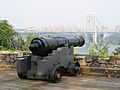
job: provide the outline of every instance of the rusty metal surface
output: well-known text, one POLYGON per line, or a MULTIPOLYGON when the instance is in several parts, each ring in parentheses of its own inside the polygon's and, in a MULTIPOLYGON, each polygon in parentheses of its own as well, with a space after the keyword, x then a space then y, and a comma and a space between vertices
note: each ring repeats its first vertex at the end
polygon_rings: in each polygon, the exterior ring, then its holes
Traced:
POLYGON ((16 74, 16 70, 15 69, 11 70, 2 72, 0 72, 0 90, 120 90, 120 79, 118 78, 112 78, 104 77, 88 76, 73 77, 71 76, 64 76, 62 77, 62 81, 59 83, 53 83, 37 80, 22 80, 18 78, 16 74))

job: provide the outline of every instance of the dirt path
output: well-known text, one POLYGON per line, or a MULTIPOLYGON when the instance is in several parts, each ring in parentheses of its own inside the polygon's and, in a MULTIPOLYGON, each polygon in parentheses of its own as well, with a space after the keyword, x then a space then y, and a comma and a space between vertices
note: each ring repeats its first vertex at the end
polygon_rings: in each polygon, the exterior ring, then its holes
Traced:
POLYGON ((0 72, 0 90, 120 90, 120 78, 115 78, 102 77, 88 76, 74 77, 70 76, 64 76, 62 77, 62 81, 59 83, 54 83, 46 82, 38 80, 22 80, 18 78, 16 74, 16 70, 14 69, 11 70, 3 71, 0 72))

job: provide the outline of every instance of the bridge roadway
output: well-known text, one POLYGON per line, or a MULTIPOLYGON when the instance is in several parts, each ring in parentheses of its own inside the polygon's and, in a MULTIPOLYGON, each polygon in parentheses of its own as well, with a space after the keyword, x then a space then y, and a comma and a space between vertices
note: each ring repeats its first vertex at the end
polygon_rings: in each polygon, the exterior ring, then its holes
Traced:
POLYGON ((120 90, 120 78, 110 78, 106 77, 90 76, 81 76, 77 77, 69 76, 64 76, 62 77, 62 81, 59 83, 53 83, 37 80, 22 80, 17 77, 15 69, 7 71, 0 71, 0 90, 120 90))

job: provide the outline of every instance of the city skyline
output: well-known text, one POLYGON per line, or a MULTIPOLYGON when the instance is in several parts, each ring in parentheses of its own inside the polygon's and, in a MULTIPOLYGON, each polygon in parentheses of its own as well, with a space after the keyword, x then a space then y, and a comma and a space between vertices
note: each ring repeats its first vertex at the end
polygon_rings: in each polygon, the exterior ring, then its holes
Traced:
POLYGON ((16 28, 21 28, 38 27, 36 28, 43 26, 50 26, 69 25, 85 27, 86 19, 86 15, 89 14, 96 14, 102 24, 110 28, 111 28, 117 25, 120 25, 120 14, 118 11, 118 10, 120 7, 119 5, 120 1, 118 0, 79 0, 1 0, 0 6, 0 10, 1 14, 0 15, 0 19, 6 19, 16 28))
MULTIPOLYGON (((93 27, 92 31, 91 29, 86 31, 86 28, 82 28, 79 26, 43 26, 38 28, 34 27, 24 28, 19 28, 15 29, 16 31, 25 32, 32 32, 30 33, 34 32, 32 33, 41 32, 95 32, 93 27)), ((97 32, 107 32, 105 33, 110 32, 116 32, 120 33, 120 26, 114 26, 111 30, 110 28, 104 29, 102 29, 96 28, 97 32)))

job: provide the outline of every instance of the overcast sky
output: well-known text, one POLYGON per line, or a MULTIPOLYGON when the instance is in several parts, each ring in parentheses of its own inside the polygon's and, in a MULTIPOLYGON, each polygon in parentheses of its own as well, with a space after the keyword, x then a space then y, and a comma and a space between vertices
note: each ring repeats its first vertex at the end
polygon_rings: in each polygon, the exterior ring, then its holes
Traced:
POLYGON ((0 19, 6 19, 16 28, 25 28, 33 26, 38 27, 48 25, 85 25, 85 18, 87 14, 92 13, 96 14, 102 24, 109 27, 118 24, 120 24, 120 10, 119 12, 120 6, 120 0, 0 0, 0 19))

